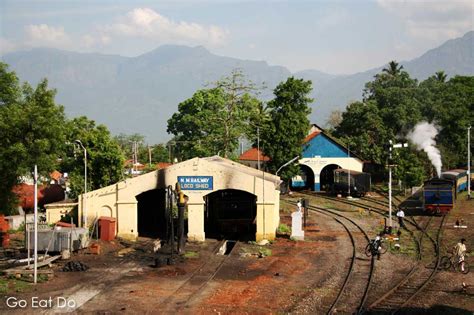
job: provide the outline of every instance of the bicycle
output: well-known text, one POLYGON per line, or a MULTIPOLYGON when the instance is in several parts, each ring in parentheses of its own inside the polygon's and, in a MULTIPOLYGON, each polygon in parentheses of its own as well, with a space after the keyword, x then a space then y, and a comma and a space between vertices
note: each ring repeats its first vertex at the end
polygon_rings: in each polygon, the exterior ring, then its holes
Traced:
POLYGON ((383 254, 387 252, 388 248, 386 242, 381 238, 378 245, 379 249, 375 248, 375 240, 371 240, 367 245, 365 249, 365 252, 366 256, 370 257, 372 255, 377 255, 377 251, 379 254, 383 254))
POLYGON ((442 257, 440 261, 439 268, 444 270, 453 269, 454 271, 458 271, 464 274, 470 273, 469 272, 469 265, 467 261, 465 260, 459 261, 456 256, 451 253, 450 255, 444 256, 442 257), (464 264, 464 272, 462 269, 460 264, 464 264))

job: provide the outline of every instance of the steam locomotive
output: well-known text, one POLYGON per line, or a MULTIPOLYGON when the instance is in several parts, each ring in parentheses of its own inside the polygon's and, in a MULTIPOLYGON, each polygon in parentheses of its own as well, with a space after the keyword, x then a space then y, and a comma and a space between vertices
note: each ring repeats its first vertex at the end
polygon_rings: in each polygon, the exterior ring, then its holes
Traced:
POLYGON ((458 193, 467 189, 467 185, 468 175, 466 170, 457 169, 442 172, 440 178, 433 178, 424 182, 423 193, 423 209, 430 214, 439 214, 444 215, 451 211, 454 206, 456 199, 458 193))

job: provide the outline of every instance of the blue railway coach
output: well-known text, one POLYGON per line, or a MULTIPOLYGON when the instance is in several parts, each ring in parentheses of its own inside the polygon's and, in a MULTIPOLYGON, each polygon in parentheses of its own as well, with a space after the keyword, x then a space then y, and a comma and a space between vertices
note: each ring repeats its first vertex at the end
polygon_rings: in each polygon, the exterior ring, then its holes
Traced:
POLYGON ((442 171, 441 178, 453 181, 455 188, 456 193, 467 190, 467 171, 462 169, 453 169, 455 170, 451 170, 443 172, 442 171))

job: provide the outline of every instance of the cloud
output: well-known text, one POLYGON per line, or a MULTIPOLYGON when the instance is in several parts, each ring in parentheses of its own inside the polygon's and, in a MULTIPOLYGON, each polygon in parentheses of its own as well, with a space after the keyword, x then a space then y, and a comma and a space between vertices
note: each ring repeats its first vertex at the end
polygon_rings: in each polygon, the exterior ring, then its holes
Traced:
POLYGON ((153 40, 159 43, 200 44, 205 45, 218 46, 223 44, 228 36, 229 32, 223 28, 213 25, 204 25, 196 23, 183 21, 174 21, 149 8, 136 8, 129 12, 124 16, 119 19, 116 23, 103 27, 103 31, 111 36, 134 37, 139 37, 153 40))
POLYGON ((38 25, 28 25, 25 27, 25 31, 27 38, 27 42, 32 46, 46 46, 63 47, 68 46, 70 42, 70 38, 65 32, 63 27, 56 27, 50 26, 46 24, 40 24, 38 25))
POLYGON ((110 36, 103 34, 91 35, 93 34, 86 34, 81 37, 80 44, 82 48, 91 48, 99 46, 104 46, 110 43, 112 41, 111 40, 110 36))
POLYGON ((397 0, 377 0, 378 5, 382 8, 402 18, 407 29, 407 33, 413 37, 436 41, 441 41, 450 38, 458 37, 473 29, 473 22, 472 18, 473 10, 473 5, 471 0, 441 0, 419 1, 397 0))
POLYGON ((17 49, 17 45, 9 40, 4 38, 0 37, 0 55, 3 55, 16 50, 17 49))

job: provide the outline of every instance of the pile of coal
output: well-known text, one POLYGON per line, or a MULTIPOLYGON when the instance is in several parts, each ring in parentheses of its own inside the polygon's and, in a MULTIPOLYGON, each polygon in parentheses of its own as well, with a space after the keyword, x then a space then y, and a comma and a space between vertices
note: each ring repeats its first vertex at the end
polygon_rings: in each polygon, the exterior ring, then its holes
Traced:
POLYGON ((78 261, 71 261, 67 263, 66 264, 63 268, 62 271, 66 272, 85 271, 89 269, 90 268, 86 265, 78 261))

